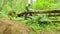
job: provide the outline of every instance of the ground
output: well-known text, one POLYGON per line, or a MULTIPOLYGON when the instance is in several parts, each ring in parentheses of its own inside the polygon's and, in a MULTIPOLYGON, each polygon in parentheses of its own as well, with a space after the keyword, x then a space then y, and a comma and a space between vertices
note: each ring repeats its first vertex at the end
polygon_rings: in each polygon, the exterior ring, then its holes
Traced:
MULTIPOLYGON (((16 23, 10 20, 4 19, 0 19, 0 34, 31 34, 29 33, 33 32, 33 30, 24 24, 22 23, 16 23)), ((36 34, 36 33, 35 32, 35 34, 36 34)))
POLYGON ((4 19, 0 18, 0 34, 60 34, 60 30, 55 30, 43 31, 45 30, 41 31, 39 32, 41 33, 36 33, 33 29, 29 27, 25 24, 21 22, 19 23, 13 21, 8 19, 4 19))

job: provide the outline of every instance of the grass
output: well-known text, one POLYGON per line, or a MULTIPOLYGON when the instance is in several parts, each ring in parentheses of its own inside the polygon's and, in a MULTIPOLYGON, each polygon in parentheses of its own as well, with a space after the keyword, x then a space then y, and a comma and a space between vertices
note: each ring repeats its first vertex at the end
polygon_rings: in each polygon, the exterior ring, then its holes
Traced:
MULTIPOLYGON (((55 33, 59 32, 60 28, 60 23, 58 22, 50 22, 49 19, 51 20, 53 20, 49 18, 45 16, 46 17, 43 17, 44 15, 43 16, 39 17, 41 16, 32 16, 31 15, 32 19, 28 18, 27 20, 24 20, 24 16, 22 19, 22 17, 16 18, 14 16, 13 20, 17 22, 21 22, 22 21, 23 22, 28 26, 34 30, 37 34, 43 33, 47 32, 46 33, 56 34, 55 33), (38 20, 45 21, 43 20, 48 20, 47 23, 43 22, 42 23, 38 22, 38 20), (39 19, 40 17, 41 19, 39 19), (44 19, 42 19, 42 18, 43 18, 44 19), (40 23, 40 24, 39 25, 39 23, 40 23)), ((58 17, 57 16, 57 18, 58 18, 58 17)))

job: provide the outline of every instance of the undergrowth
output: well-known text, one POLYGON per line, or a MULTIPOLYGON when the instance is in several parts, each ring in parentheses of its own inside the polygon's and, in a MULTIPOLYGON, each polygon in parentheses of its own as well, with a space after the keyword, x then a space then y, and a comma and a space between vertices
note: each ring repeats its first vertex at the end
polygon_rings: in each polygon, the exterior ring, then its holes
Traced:
POLYGON ((40 31, 44 31, 55 30, 59 30, 60 28, 60 23, 51 22, 50 20, 52 20, 50 18, 45 15, 39 15, 35 16, 30 16, 29 19, 28 17, 26 21, 24 18, 25 17, 16 17, 18 18, 14 17, 11 19, 17 22, 25 22, 23 23, 27 24, 27 26, 31 27, 33 30, 37 32, 37 34, 41 33, 40 32, 40 31))

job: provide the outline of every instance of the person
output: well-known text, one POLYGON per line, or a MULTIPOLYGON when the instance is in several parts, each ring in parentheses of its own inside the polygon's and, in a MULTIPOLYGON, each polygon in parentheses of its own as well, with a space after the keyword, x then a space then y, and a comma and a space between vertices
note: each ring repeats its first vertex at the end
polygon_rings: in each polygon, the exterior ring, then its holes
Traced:
POLYGON ((25 10, 26 8, 25 15, 25 19, 27 19, 28 15, 28 13, 31 17, 32 15, 33 8, 32 10, 31 5, 32 4, 28 4, 27 6, 26 4, 25 10))

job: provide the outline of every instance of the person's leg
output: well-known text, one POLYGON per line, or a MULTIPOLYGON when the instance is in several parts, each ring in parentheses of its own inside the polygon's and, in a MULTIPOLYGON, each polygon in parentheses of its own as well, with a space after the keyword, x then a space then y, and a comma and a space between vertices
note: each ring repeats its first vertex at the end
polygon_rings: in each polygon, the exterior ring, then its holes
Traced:
POLYGON ((24 19, 27 19, 28 15, 27 11, 26 13, 25 11, 24 19))
POLYGON ((29 15, 32 16, 32 12, 30 12, 29 15))

